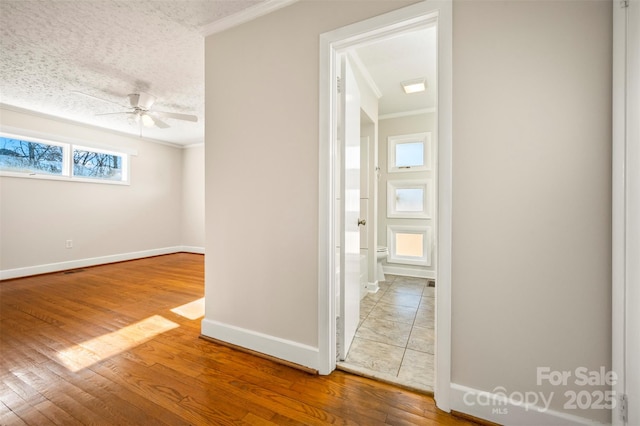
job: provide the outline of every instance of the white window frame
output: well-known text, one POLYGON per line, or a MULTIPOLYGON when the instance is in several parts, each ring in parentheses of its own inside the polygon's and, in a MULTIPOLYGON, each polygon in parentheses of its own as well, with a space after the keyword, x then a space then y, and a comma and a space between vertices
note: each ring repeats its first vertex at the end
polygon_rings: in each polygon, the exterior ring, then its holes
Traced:
POLYGON ((387 225, 387 242, 389 250, 389 254, 387 257, 387 263, 391 263, 422 266, 431 266, 432 262, 432 236, 433 234, 431 226, 387 225), (397 233, 406 234, 423 234, 423 257, 404 256, 398 255, 396 251, 396 239, 395 237, 397 233))
POLYGON ((387 138, 388 152, 387 160, 389 173, 401 173, 432 170, 432 151, 431 132, 424 132, 422 133, 418 133, 402 135, 391 136, 387 138), (421 141, 423 144, 423 153, 424 157, 422 166, 408 166, 400 167, 396 166, 396 146, 405 143, 416 143, 421 141))
POLYGON ((422 179, 418 180, 387 180, 387 218, 404 218, 427 219, 432 218, 432 179, 422 179), (396 208, 396 199, 395 194, 397 189, 423 189, 423 205, 421 211, 398 211, 396 208))
POLYGON ((46 137, 36 136, 30 136, 28 131, 23 132, 17 129, 10 131, 0 131, 0 136, 24 141, 44 144, 61 147, 63 151, 62 168, 62 173, 58 175, 42 173, 5 170, 0 170, 0 176, 21 178, 66 181, 118 185, 130 185, 130 156, 136 154, 122 150, 113 150, 93 147, 86 144, 77 144, 72 141, 55 141, 46 137), (122 180, 110 180, 106 179, 81 177, 73 175, 73 153, 74 149, 86 150, 88 151, 116 155, 122 158, 122 180))
POLYGON ((70 159, 72 159, 75 150, 79 150, 117 156, 120 157, 122 161, 121 168, 122 179, 120 181, 98 178, 94 178, 75 175, 72 161, 70 161, 71 177, 75 180, 80 180, 86 182, 100 182, 123 183, 129 182, 129 155, 123 152, 104 149, 81 145, 75 145, 71 145, 71 152, 70 159))
POLYGON ((61 174, 56 174, 40 173, 32 171, 22 171, 0 170, 0 176, 27 177, 41 176, 55 179, 69 177, 70 169, 70 145, 65 143, 57 142, 42 138, 21 136, 17 134, 5 132, 0 132, 0 137, 18 140, 26 142, 41 144, 53 146, 57 146, 62 148, 62 155, 61 174))

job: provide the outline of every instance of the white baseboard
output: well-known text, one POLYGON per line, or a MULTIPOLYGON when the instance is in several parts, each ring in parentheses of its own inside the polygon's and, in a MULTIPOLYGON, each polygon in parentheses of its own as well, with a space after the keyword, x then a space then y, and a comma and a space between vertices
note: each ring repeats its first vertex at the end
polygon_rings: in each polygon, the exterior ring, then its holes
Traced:
POLYGON ((318 366, 319 352, 318 348, 313 347, 292 341, 261 333, 256 331, 245 329, 205 318, 201 324, 203 335, 254 351, 296 364, 316 370, 318 370, 318 366))
POLYGON ((181 252, 200 253, 204 253, 204 248, 199 247, 179 246, 169 247, 133 252, 89 258, 26 267, 4 270, 0 270, 0 280, 24 277, 86 267, 137 259, 161 255, 181 252))
POLYGON ((429 271, 421 269, 416 269, 409 267, 397 266, 387 265, 383 265, 383 270, 385 274, 423 278, 436 279, 436 275, 435 271, 429 271))
MULTIPOLYGON (((521 403, 517 400, 509 399, 504 395, 504 389, 496 389, 502 393, 487 392, 452 383, 450 395, 451 409, 466 414, 482 419, 505 425, 545 425, 549 426, 586 425, 600 425, 601 423, 582 417, 545 408, 543 401, 536 405, 528 405, 521 403)), ((549 399, 550 394, 543 397, 549 399)))
POLYGON ((367 283, 366 290, 367 288, 368 293, 377 293, 379 290, 379 283, 380 282, 376 281, 372 283, 371 282, 367 283))
POLYGON ((205 254, 205 250, 204 247, 192 246, 179 246, 180 250, 177 250, 180 252, 184 252, 198 254, 205 254))

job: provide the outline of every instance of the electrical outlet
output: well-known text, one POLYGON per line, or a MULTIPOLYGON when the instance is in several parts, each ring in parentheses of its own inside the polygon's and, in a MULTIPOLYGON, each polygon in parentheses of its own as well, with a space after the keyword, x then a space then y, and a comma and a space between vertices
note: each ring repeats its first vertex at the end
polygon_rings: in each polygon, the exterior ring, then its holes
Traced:
POLYGON ((65 245, 66 248, 69 249, 73 247, 73 242, 70 238, 69 240, 66 240, 65 245))

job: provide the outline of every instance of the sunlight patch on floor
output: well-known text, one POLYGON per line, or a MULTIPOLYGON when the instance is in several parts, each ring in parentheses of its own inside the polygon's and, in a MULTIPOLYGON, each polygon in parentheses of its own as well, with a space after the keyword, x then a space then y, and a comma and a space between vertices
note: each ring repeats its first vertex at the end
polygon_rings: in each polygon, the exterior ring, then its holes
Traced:
POLYGON ((151 339, 156 336, 167 331, 179 327, 179 325, 159 315, 155 315, 110 333, 102 335, 73 346, 57 353, 57 357, 69 370, 76 372, 140 344, 151 339))
POLYGON ((190 320, 195 320, 199 318, 204 316, 205 303, 204 302, 205 301, 204 297, 174 308, 170 311, 186 318, 190 320))

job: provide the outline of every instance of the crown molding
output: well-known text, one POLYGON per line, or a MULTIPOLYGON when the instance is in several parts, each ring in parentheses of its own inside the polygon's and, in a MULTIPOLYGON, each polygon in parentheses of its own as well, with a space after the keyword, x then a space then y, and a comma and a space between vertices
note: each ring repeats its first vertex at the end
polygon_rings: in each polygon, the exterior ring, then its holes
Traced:
POLYGON ((297 2, 299 0, 268 0, 243 10, 234 14, 229 15, 206 25, 202 26, 200 31, 204 38, 205 37, 218 33, 240 25, 260 17, 297 2))
POLYGON ((383 120, 403 117, 422 114, 432 113, 436 112, 436 107, 427 108, 409 111, 400 112, 396 113, 392 113, 381 115, 377 118, 380 120, 383 120))
POLYGON ((382 93, 369 72, 366 67, 363 63, 359 55, 356 50, 352 50, 347 53, 352 60, 353 64, 358 70, 361 74, 367 84, 378 99, 382 98, 382 93))

